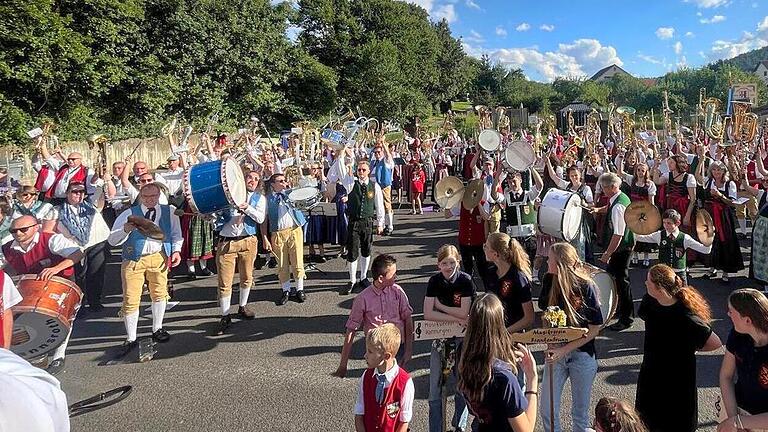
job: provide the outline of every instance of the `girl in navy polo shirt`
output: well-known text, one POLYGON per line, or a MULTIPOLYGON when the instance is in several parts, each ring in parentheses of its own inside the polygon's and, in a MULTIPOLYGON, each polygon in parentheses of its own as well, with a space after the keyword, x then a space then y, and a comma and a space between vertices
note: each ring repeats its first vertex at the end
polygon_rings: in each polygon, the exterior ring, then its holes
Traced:
POLYGON ((462 355, 459 364, 459 388, 476 420, 473 429, 479 432, 533 432, 537 414, 538 382, 537 367, 534 358, 528 349, 521 345, 514 346, 509 333, 506 328, 502 303, 494 294, 481 294, 471 307, 462 355), (521 356, 520 366, 526 377, 526 391, 522 392, 517 378, 518 368, 517 355, 521 356))
MULTIPOLYGON (((429 280, 424 301, 424 319, 431 321, 454 322, 466 325, 474 292, 474 287, 470 276, 459 269, 461 259, 458 249, 452 245, 443 245, 438 251, 438 273, 432 276, 429 280)), ((442 388, 455 385, 455 368, 451 367, 451 372, 445 375, 443 371, 450 366, 446 358, 458 359, 460 355, 460 345, 463 338, 452 338, 433 341, 430 359, 429 392, 429 432, 441 432, 443 424, 442 388)), ((467 416, 466 403, 459 392, 454 397, 455 408, 452 426, 458 430, 466 430, 467 416)))
MULTIPOLYGON (((492 292, 498 296, 504 307, 506 327, 510 333, 520 332, 531 327, 534 319, 534 307, 532 302, 531 285, 531 271, 529 258, 524 249, 517 240, 504 233, 491 233, 484 245, 485 258, 496 266, 495 280, 490 280, 485 292, 492 292)), ((488 279, 494 279, 492 273, 488 279)))

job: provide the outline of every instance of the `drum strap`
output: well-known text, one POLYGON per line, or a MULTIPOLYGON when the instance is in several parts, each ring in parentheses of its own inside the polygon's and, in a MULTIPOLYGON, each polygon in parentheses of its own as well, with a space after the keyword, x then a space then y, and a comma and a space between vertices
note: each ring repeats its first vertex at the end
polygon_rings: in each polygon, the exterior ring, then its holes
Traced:
POLYGON ((75 403, 69 406, 69 417, 71 418, 113 405, 127 398, 132 393, 132 386, 128 385, 119 387, 75 403))

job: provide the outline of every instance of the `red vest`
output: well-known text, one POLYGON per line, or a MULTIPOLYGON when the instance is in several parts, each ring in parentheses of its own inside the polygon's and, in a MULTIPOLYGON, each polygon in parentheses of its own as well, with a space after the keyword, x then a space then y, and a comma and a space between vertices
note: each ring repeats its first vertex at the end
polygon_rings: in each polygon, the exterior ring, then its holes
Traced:
MULTIPOLYGON (((46 191, 45 196, 47 198, 53 198, 58 184, 63 178, 71 167, 66 164, 60 168, 57 173, 54 181, 50 188, 46 191)), ((70 183, 75 182, 85 183, 87 176, 88 170, 85 166, 81 165, 71 178, 69 180, 70 183)))
POLYGON ((479 246, 484 244, 486 240, 485 228, 485 224, 477 206, 471 212, 465 209, 463 205, 460 205, 461 209, 459 224, 459 244, 463 246, 479 246))
POLYGON ((44 188, 45 182, 51 172, 51 168, 46 164, 44 164, 38 173, 35 183, 35 187, 37 191, 42 192, 48 192, 44 188))
MULTIPOLYGON (((54 266, 62 262, 65 258, 51 252, 49 248, 49 240, 55 233, 40 232, 38 242, 26 253, 19 252, 11 247, 14 242, 9 242, 2 246, 2 250, 8 264, 19 274, 39 274, 43 269, 54 266)), ((70 266, 57 274, 58 276, 69 279, 74 275, 74 266, 70 266)))
POLYGON ((385 388, 384 402, 380 405, 376 399, 375 392, 377 384, 377 380, 374 375, 374 369, 370 368, 365 371, 363 378, 364 423, 366 432, 376 432, 380 431, 393 432, 403 423, 399 420, 402 407, 399 405, 407 383, 410 378, 409 374, 401 367, 398 374, 389 387, 385 388), (397 404, 396 408, 393 404, 397 404))

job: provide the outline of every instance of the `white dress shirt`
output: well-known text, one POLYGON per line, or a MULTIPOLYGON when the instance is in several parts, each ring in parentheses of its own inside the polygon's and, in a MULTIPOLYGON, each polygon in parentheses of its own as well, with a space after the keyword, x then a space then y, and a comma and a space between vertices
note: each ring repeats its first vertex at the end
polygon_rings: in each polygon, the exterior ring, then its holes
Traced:
POLYGON ((2 290, 2 297, 0 297, 0 306, 3 306, 0 309, 0 315, 14 306, 21 302, 23 298, 17 289, 11 277, 6 274, 4 280, 2 290))
MULTIPOLYGON (((81 250, 80 246, 75 242, 67 238, 61 234, 55 234, 49 239, 48 246, 51 253, 65 258, 81 250)), ((36 246, 40 239, 40 234, 38 231, 34 236, 32 241, 25 250, 16 240, 12 240, 11 249, 22 253, 26 253, 36 246)), ((7 263, 0 249, 0 267, 5 268, 7 263)), ((46 259, 40 264, 44 267, 48 267, 51 266, 50 259, 46 259)))
MULTIPOLYGON (((245 210, 232 209, 232 216, 230 220, 224 223, 220 231, 220 235, 224 237, 240 237, 246 235, 244 219, 246 215, 259 223, 264 222, 266 211, 266 199, 262 194, 258 200, 255 207, 250 205, 245 210)), ((250 203, 253 195, 255 192, 248 192, 248 194, 246 202, 250 203)))
MULTIPOLYGON (((663 229, 647 235, 634 234, 634 236, 637 241, 647 243, 660 244, 662 239, 662 232, 666 238, 670 236, 676 238, 680 232, 677 228, 672 233, 668 233, 665 229, 663 229)), ((703 254, 707 254, 711 253, 712 245, 706 246, 692 238, 689 234, 684 234, 683 245, 683 249, 693 249, 693 250, 703 254)))
POLYGON ((351 193, 354 186, 355 180, 360 181, 361 184, 368 186, 373 184, 375 191, 374 204, 376 211, 377 226, 383 229, 384 225, 385 213, 384 208, 383 193, 380 186, 375 182, 367 178, 363 181, 358 180, 357 177, 348 174, 342 179, 342 184, 345 188, 347 194, 351 193))
MULTIPOLYGON (((127 223, 128 217, 132 215, 131 209, 127 209, 117 217, 107 241, 113 246, 117 246, 121 245, 127 240, 129 233, 124 230, 125 224, 127 223)), ((183 240, 179 218, 175 213, 176 208, 169 205, 170 211, 171 233, 166 233, 166 236, 170 234, 170 239, 172 246, 172 252, 180 252, 183 244, 183 240)), ((147 238, 141 253, 142 256, 154 254, 163 250, 163 241, 151 238, 147 238)), ((159 204, 155 209, 155 222, 159 227, 163 209, 159 204)), ((146 214, 148 208, 143 205, 140 206, 142 215, 146 214)))
MULTIPOLYGON (((612 209, 611 215, 610 215, 613 226, 613 235, 617 235, 623 237, 626 226, 624 215, 626 208, 623 204, 617 203, 612 209)), ((619 196, 621 192, 617 192, 614 196, 610 198, 610 204, 612 205, 619 196)))
MULTIPOLYGON (((412 408, 415 392, 412 378, 409 378, 407 382, 400 401, 395 401, 400 403, 400 422, 407 423, 411 421, 412 417, 412 408)), ((357 398, 354 409, 354 415, 364 415, 365 406, 364 403, 363 386, 365 370, 359 381, 359 389, 357 398)), ((385 389, 390 387, 392 383, 399 373, 400 367, 395 363, 393 367, 383 374, 386 378, 385 389)), ((374 377, 381 375, 378 370, 374 370, 374 377)))
POLYGON ((177 195, 182 189, 184 169, 180 167, 175 170, 169 170, 163 173, 156 174, 155 178, 157 182, 162 184, 166 186, 171 196, 177 195))

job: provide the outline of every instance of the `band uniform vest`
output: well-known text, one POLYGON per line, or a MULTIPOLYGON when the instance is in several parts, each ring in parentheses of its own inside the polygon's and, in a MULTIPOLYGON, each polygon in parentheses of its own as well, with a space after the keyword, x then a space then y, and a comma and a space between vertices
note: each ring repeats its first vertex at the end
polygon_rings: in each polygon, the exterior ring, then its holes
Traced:
POLYGON ((375 185, 373 182, 369 181, 367 185, 362 185, 359 181, 355 181, 353 188, 348 196, 347 209, 347 213, 350 221, 365 220, 373 218, 375 210, 375 185))
POLYGON ((677 270, 681 270, 687 267, 686 251, 684 245, 684 238, 685 234, 682 232, 678 232, 678 234, 675 238, 671 240, 664 230, 661 230, 662 236, 659 246, 659 262, 667 265, 677 270))
MULTIPOLYGON (((612 218, 612 213, 613 209, 617 204, 621 204, 627 207, 631 202, 628 196, 621 191, 618 196, 608 208, 606 219, 607 221, 607 228, 603 234, 603 238, 604 244, 608 245, 613 235, 614 230, 612 218)), ((615 252, 619 252, 632 249, 634 245, 634 234, 630 231, 628 226, 625 226, 625 228, 622 239, 615 252)))
POLYGON ((366 432, 382 431, 393 432, 401 425, 400 416, 402 408, 400 404, 404 390, 410 377, 408 373, 401 367, 397 375, 389 386, 384 389, 384 397, 381 404, 376 399, 375 392, 377 385, 377 380, 374 374, 374 369, 370 368, 365 371, 363 378, 364 422, 366 432))
MULTIPOLYGON (((49 247, 49 241, 56 234, 47 232, 39 232, 39 238, 37 243, 27 252, 20 252, 10 247, 14 242, 9 242, 2 246, 3 253, 8 264, 19 274, 38 274, 44 269, 54 266, 62 262, 65 258, 53 253, 49 247)), ((65 278, 71 279, 74 274, 74 266, 69 266, 55 275, 65 278)))
MULTIPOLYGON (((129 235, 127 239, 122 246, 122 260, 137 261, 141 258, 144 245, 147 239, 147 237, 140 233, 138 230, 134 229, 129 235)), ((159 205, 155 208, 159 209, 160 217, 158 225, 165 235, 163 242, 163 251, 166 257, 170 257, 172 251, 171 234, 171 207, 164 205, 159 205)), ((143 217, 144 215, 140 206, 133 206, 130 210, 132 215, 143 217)))

